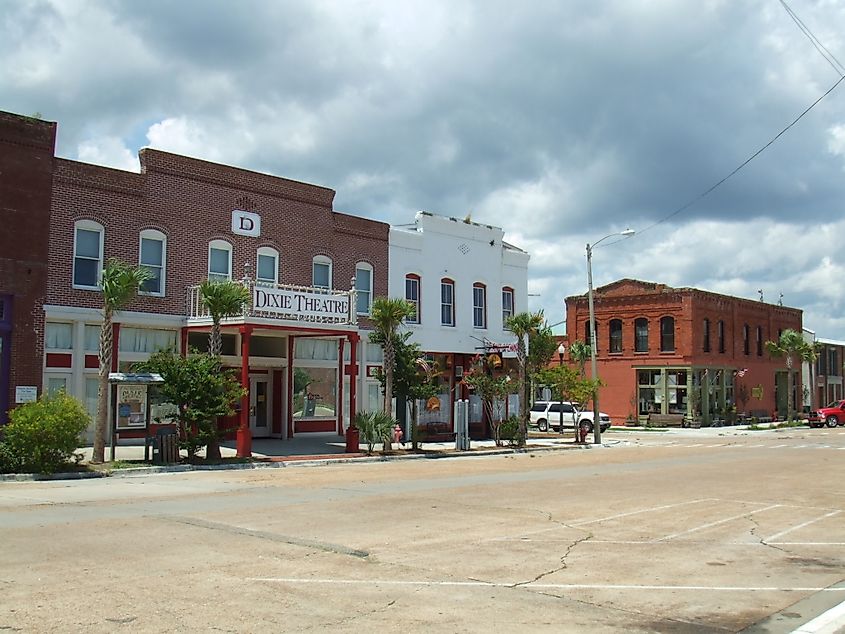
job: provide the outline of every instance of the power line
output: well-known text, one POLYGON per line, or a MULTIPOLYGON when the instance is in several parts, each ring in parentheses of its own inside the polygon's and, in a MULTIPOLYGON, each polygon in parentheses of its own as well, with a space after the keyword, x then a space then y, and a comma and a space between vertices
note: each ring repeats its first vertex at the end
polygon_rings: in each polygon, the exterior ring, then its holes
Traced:
POLYGON ((845 69, 832 52, 827 49, 824 45, 803 22, 784 0, 779 0, 783 7, 798 27, 810 41, 816 49, 833 68, 841 77, 845 69))

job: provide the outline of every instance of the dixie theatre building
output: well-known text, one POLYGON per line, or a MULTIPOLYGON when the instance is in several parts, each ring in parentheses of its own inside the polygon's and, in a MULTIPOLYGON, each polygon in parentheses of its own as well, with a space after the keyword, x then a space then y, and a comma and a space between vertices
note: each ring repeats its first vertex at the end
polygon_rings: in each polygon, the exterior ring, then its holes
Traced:
MULTIPOLYGON (((97 285, 104 265, 111 257, 146 267, 154 275, 116 318, 113 369, 124 371, 159 349, 206 351, 211 321, 200 305, 198 286, 204 278, 241 281, 250 288, 251 301, 243 315, 223 321, 223 363, 237 370, 249 398, 240 413, 242 426, 247 418, 251 436, 286 438, 308 432, 342 432, 357 408, 357 394, 370 392, 366 363, 379 364, 381 357, 364 332, 373 296, 387 294, 388 228, 386 224, 333 211, 334 190, 149 149, 140 150, 141 173, 120 171, 50 156, 51 196, 43 195, 33 202, 49 206, 49 214, 40 210, 40 231, 49 233, 49 269, 43 303, 43 364, 38 391, 64 389, 96 410, 98 333, 102 319, 102 295, 97 285)), ((39 333, 34 328, 13 339, 11 349, 38 346, 39 333)), ((3 162, 14 162, 14 155, 33 151, 23 144, 1 143, 3 162)), ((26 131, 25 118, 4 115, 5 119, 26 131)), ((5 398, 15 397, 10 385, 5 398)), ((30 312, 41 313, 31 301, 30 312)), ((32 240, 35 258, 38 241, 32 240)))

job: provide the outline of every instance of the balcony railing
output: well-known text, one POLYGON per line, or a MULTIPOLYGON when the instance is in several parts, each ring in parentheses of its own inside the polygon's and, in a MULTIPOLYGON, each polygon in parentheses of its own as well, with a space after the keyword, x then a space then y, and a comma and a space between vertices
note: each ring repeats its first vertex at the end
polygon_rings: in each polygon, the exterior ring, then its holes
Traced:
MULTIPOLYGON (((293 285, 256 283, 253 279, 240 282, 249 289, 249 299, 242 315, 229 317, 225 321, 229 323, 252 318, 323 324, 336 324, 353 325, 357 323, 356 294, 354 287, 347 291, 293 285)), ((189 323, 206 323, 211 321, 211 316, 202 301, 200 285, 187 287, 187 308, 186 312, 189 323)))

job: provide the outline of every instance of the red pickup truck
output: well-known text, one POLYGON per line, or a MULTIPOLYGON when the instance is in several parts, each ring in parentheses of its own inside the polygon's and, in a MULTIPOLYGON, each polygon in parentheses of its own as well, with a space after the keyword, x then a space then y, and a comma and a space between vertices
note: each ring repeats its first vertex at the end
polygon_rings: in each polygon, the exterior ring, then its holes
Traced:
POLYGON ((828 406, 819 409, 815 412, 816 416, 811 415, 808 422, 813 427, 821 427, 825 425, 829 427, 834 427, 845 424, 845 400, 831 402, 828 406))

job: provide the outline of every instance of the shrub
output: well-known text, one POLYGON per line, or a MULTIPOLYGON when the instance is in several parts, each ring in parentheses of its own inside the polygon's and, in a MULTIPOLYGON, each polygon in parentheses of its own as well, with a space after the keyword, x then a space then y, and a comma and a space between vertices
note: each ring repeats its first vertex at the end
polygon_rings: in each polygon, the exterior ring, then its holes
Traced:
POLYGON ((70 463, 80 442, 80 436, 90 422, 89 415, 81 403, 63 392, 53 396, 44 395, 37 401, 19 406, 10 412, 10 421, 5 427, 3 441, 0 445, 0 468, 7 472, 26 472, 53 473, 70 463))
POLYGON ((381 442, 392 441, 393 428, 396 422, 390 415, 384 412, 360 412, 355 415, 354 424, 359 430, 361 440, 367 444, 369 453, 373 453, 374 445, 381 442))
POLYGON ((512 446, 518 443, 519 431, 519 417, 515 415, 511 415, 508 419, 502 422, 499 427, 499 436, 501 440, 506 441, 512 446))

